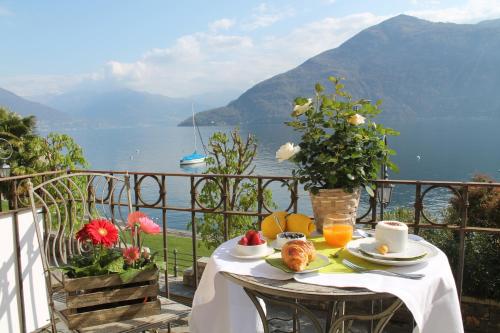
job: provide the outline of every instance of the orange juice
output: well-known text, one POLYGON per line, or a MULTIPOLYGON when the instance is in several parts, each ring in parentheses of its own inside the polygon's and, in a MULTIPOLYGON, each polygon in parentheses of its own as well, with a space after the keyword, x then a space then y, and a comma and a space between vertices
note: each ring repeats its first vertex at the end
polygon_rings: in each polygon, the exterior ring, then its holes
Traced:
POLYGON ((330 245, 334 247, 343 247, 352 239, 353 229, 352 225, 344 224, 332 224, 323 226, 323 235, 326 242, 330 245))

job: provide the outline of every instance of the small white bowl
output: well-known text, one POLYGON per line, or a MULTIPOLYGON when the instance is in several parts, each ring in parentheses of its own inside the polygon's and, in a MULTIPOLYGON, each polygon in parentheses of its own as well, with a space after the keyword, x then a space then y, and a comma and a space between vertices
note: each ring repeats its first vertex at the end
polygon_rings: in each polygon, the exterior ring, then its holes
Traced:
POLYGON ((236 244, 236 253, 242 256, 254 256, 263 255, 261 256, 267 255, 269 251, 268 248, 267 243, 265 240, 263 244, 255 245, 246 245, 236 244))
POLYGON ((293 240, 299 240, 306 241, 306 238, 304 234, 299 232, 285 232, 277 234, 275 245, 278 248, 280 248, 286 243, 293 240), (287 235, 291 235, 292 234, 300 236, 295 238, 287 237, 287 235))

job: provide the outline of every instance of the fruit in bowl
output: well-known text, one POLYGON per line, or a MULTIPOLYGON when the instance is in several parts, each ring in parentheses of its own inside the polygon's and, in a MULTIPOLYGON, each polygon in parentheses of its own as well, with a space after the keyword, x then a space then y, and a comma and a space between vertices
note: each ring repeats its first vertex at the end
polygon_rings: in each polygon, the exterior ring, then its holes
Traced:
POLYGON ((261 238, 261 236, 259 232, 255 230, 249 230, 238 242, 236 245, 236 251, 239 255, 243 256, 247 256, 266 255, 268 252, 267 242, 261 238))
POLYGON ((284 232, 278 234, 276 240, 275 246, 276 248, 280 248, 286 243, 293 240, 297 240, 306 241, 306 237, 304 233, 298 232, 284 232))

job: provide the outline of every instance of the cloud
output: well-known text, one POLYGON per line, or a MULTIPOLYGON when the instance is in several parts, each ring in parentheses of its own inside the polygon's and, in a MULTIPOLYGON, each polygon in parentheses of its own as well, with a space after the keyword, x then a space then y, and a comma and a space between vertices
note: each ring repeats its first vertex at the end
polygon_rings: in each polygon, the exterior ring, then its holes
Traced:
POLYGON ((406 14, 414 16, 432 21, 441 22, 468 23, 475 23, 484 20, 498 18, 500 15, 500 0, 468 0, 465 4, 443 8, 437 8, 407 11, 406 14))
MULTIPOLYGON (((135 60, 125 62, 118 58, 111 59, 93 73, 69 76, 48 75, 44 76, 0 77, 0 86, 26 96, 39 94, 43 91, 53 93, 61 92, 77 85, 81 86, 87 83, 103 86, 123 86, 134 89, 176 97, 183 97, 208 93, 218 93, 229 89, 243 91, 261 81, 295 67, 309 58, 329 49, 335 48, 362 30, 390 17, 364 12, 341 16, 326 16, 310 22, 297 20, 296 28, 285 33, 272 35, 252 30, 277 22, 279 18, 262 19, 267 15, 278 15, 279 11, 264 3, 254 9, 248 18, 235 21, 225 18, 211 22, 205 30, 178 37, 173 43, 148 50, 135 60)), ((471 22, 500 16, 500 0, 471 0, 462 5, 444 8, 416 9, 406 13, 434 21, 471 22)))
POLYGON ((242 80, 242 76, 248 76, 247 69, 237 67, 244 66, 240 61, 253 51, 254 47, 253 40, 247 36, 224 34, 213 32, 200 32, 180 37, 171 47, 160 49, 154 49, 147 52, 136 62, 125 63, 115 60, 108 62, 105 72, 107 80, 120 82, 132 88, 165 94, 173 97, 220 91, 242 80))
POLYGON ((104 78, 103 72, 96 73, 72 75, 32 75, 10 76, 0 76, 0 87, 1 87, 21 96, 33 96, 49 94, 60 94, 64 92, 69 88, 81 84, 88 84, 94 82, 101 82, 104 78))
POLYGON ((254 8, 253 11, 254 12, 249 20, 242 25, 243 29, 249 31, 270 26, 277 22, 289 17, 295 16, 295 12, 291 7, 283 8, 275 8, 265 3, 261 3, 261 4, 254 8))
POLYGON ((233 26, 235 25, 235 21, 231 19, 225 18, 211 22, 209 25, 210 32, 211 31, 216 32, 220 30, 227 30, 233 26))
POLYGON ((382 16, 378 16, 371 13, 359 13, 338 18, 334 17, 329 17, 306 24, 294 30, 289 34, 283 37, 269 39, 267 43, 269 47, 273 47, 277 51, 280 49, 287 49, 295 59, 305 60, 312 56, 329 49, 335 48, 354 35, 364 29, 381 22, 390 17, 382 16))

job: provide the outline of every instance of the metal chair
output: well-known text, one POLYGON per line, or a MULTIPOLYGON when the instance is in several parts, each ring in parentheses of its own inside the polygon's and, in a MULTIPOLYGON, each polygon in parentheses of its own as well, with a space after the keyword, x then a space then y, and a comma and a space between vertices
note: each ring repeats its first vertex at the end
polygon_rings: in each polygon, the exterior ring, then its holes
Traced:
MULTIPOLYGON (((79 254, 87 250, 84 245, 74 239, 75 232, 85 223, 94 218, 107 218, 119 226, 126 222, 126 217, 132 210, 131 192, 128 173, 122 178, 107 174, 91 173, 71 173, 48 180, 34 186, 31 179, 28 180, 28 191, 44 273, 49 307, 52 332, 56 332, 56 317, 63 319, 61 312, 65 305, 58 290, 62 282, 62 274, 52 268, 67 264, 69 257, 73 254, 79 254)), ((122 332, 140 332, 165 326, 171 322, 185 318, 190 313, 190 308, 160 296, 162 306, 161 312, 157 315, 90 327, 78 331, 81 332, 103 332, 107 333, 122 332)))

